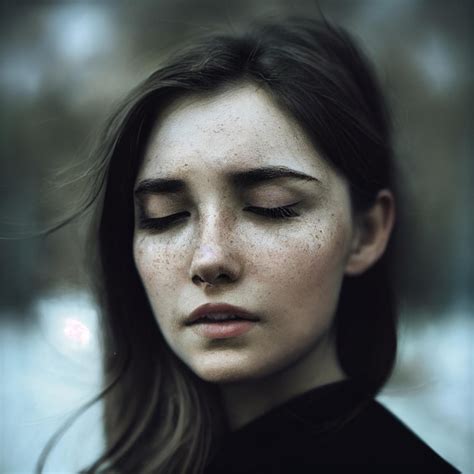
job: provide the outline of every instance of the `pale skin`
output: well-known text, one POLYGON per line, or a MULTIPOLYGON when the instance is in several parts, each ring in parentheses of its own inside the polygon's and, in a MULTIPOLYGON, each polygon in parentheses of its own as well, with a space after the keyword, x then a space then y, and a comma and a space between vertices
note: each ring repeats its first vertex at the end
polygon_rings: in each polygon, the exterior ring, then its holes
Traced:
POLYGON ((137 217, 134 238, 134 259, 161 332, 172 350, 199 378, 219 385, 231 428, 236 429, 288 399, 310 389, 347 378, 338 361, 331 329, 344 276, 355 276, 365 271, 378 260, 385 250, 395 219, 394 197, 389 190, 380 190, 372 208, 363 215, 353 215, 347 181, 332 166, 322 159, 294 120, 275 105, 265 91, 252 84, 244 84, 219 93, 181 98, 169 105, 159 116, 147 145, 136 183, 149 179, 171 177, 185 181, 186 190, 168 195, 147 194, 141 203, 147 218, 158 218, 184 212, 184 217, 159 232, 141 228, 137 217), (243 307, 261 318, 248 333, 228 339, 210 340, 198 335, 183 320, 197 307, 207 302, 222 302, 243 307), (228 178, 228 173, 263 166, 281 166, 303 173, 316 179, 305 181, 289 178, 280 178, 243 188, 235 188, 228 178), (260 215, 244 210, 249 206, 271 208, 292 205, 298 216, 280 219, 260 215))

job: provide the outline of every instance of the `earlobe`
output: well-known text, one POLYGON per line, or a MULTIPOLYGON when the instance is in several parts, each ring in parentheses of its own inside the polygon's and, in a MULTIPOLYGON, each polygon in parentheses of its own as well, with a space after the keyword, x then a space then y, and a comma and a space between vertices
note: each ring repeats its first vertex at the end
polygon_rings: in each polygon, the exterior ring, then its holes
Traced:
POLYGON ((351 249, 346 265, 345 272, 346 275, 358 275, 364 272, 378 260, 383 254, 388 243, 393 227, 395 219, 395 200, 392 192, 386 189, 379 192, 375 201, 372 207, 356 218, 354 233, 351 249))

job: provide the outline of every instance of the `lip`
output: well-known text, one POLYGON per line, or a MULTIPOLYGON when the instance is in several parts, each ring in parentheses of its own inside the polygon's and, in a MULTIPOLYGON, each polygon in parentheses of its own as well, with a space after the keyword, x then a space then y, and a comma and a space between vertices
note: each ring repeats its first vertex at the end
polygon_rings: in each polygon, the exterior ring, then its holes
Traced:
MULTIPOLYGON (((224 303, 207 303, 198 307, 193 311, 190 314, 185 321, 185 325, 189 326, 205 316, 206 314, 217 313, 227 313, 237 315, 242 318, 246 320, 253 321, 259 321, 259 318, 243 308, 236 306, 231 305, 224 303)), ((210 324, 216 324, 215 322, 210 324)))
POLYGON ((189 327, 198 335, 209 339, 221 339, 232 338, 243 335, 252 329, 257 323, 256 321, 246 320, 233 320, 219 323, 215 322, 209 323, 204 322, 195 324, 189 327))

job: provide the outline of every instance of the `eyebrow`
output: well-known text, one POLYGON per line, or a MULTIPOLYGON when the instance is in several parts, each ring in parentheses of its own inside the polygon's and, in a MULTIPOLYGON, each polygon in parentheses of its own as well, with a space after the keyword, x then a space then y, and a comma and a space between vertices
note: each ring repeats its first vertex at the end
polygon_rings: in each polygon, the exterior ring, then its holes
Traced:
MULTIPOLYGON (((236 187, 249 187, 255 184, 281 178, 291 178, 306 182, 311 181, 321 182, 320 180, 314 177, 301 172, 282 166, 266 166, 240 171, 228 173, 228 177, 231 183, 236 187)), ((137 196, 148 194, 157 194, 176 193, 183 192, 186 188, 186 182, 180 179, 168 178, 153 178, 140 181, 133 193, 137 196)))

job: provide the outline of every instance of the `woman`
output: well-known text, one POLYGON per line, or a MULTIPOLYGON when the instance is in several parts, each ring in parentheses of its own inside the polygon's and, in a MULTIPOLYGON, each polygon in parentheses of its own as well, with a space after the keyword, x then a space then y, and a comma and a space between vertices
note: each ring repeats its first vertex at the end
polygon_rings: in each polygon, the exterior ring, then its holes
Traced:
POLYGON ((100 198, 95 226, 97 286, 103 310, 105 388, 102 394, 105 406, 106 453, 85 472, 164 473, 457 472, 374 399, 392 371, 396 350, 396 304, 392 289, 392 254, 396 199, 389 118, 380 89, 367 61, 344 30, 316 20, 292 18, 277 22, 257 22, 243 32, 210 34, 176 54, 133 91, 107 124, 98 149, 102 158, 96 167, 96 188, 84 209, 100 198))

